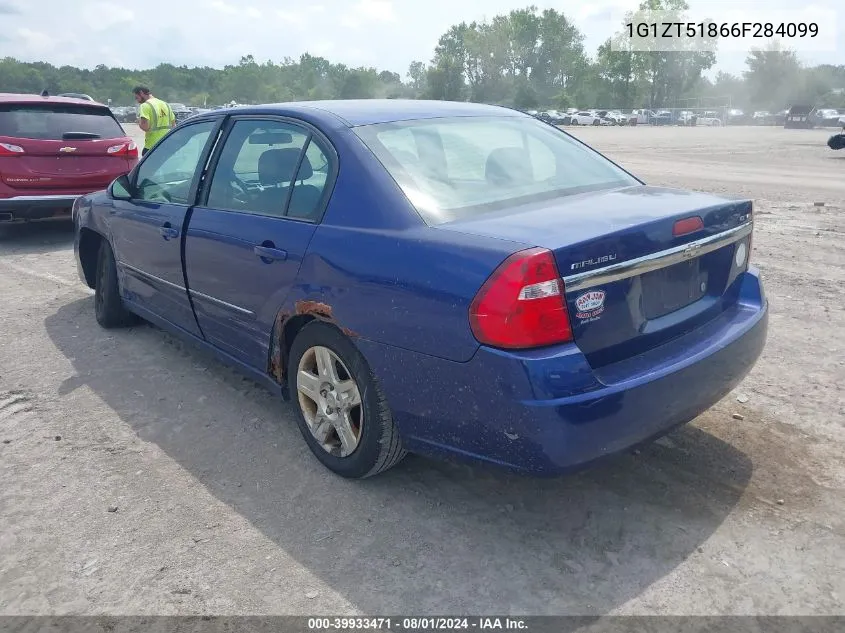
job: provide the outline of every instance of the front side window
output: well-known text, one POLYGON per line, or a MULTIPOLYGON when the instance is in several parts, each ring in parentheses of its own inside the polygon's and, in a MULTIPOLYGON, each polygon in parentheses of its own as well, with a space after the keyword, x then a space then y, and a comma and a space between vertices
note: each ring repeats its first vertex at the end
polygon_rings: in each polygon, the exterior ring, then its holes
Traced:
POLYGON ((355 131, 381 162, 429 224, 436 224, 522 204, 581 192, 635 185, 639 182, 599 154, 545 123, 526 117, 461 117, 453 118, 405 121, 356 127, 355 131))
POLYGON ((206 206, 215 209, 237 211, 261 215, 316 220, 329 171, 329 160, 310 133, 303 128, 287 122, 271 120, 241 120, 234 123, 222 150, 210 184, 206 206))
POLYGON ((135 181, 135 199, 188 205, 191 186, 195 173, 202 168, 200 161, 207 142, 216 125, 216 121, 205 121, 174 130, 170 135, 158 143, 139 166, 135 181))

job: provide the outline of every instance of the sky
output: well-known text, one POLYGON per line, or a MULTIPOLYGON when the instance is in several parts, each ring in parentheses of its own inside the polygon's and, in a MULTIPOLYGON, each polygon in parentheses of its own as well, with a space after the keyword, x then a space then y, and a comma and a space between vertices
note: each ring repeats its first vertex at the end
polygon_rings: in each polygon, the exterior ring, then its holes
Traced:
MULTIPOLYGON (((599 44, 619 29, 619 12, 637 6, 639 0, 561 0, 549 2, 526 0, 143 0, 137 2, 106 0, 0 0, 0 58, 10 56, 22 60, 92 68, 99 64, 132 68, 150 68, 162 62, 218 67, 237 63, 242 55, 252 54, 257 61, 297 59, 304 51, 355 67, 364 65, 397 72, 404 78, 412 60, 430 61, 438 38, 452 25, 464 21, 480 21, 530 5, 562 11, 584 32, 587 52, 592 56, 599 44)), ((793 0, 687 0, 693 12, 705 10, 716 21, 739 11, 748 20, 769 20, 779 8, 791 11, 792 19, 805 19, 800 12, 814 6, 845 14, 845 2, 839 10, 840 0, 814 0, 798 3, 793 0)), ((831 44, 826 51, 794 47, 804 63, 845 64, 845 18, 820 24, 831 44)), ((744 70, 745 53, 733 50, 718 53, 716 69, 739 74, 744 70)))

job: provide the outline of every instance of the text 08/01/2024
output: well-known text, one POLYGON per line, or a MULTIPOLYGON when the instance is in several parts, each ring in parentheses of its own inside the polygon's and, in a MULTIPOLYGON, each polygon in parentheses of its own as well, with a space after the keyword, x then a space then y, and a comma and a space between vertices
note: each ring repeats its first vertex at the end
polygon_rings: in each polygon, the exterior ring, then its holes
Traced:
POLYGON ((455 630, 512 630, 527 633, 528 626, 524 619, 507 617, 426 617, 309 617, 307 623, 308 631, 314 633, 338 631, 377 630, 412 632, 455 630))

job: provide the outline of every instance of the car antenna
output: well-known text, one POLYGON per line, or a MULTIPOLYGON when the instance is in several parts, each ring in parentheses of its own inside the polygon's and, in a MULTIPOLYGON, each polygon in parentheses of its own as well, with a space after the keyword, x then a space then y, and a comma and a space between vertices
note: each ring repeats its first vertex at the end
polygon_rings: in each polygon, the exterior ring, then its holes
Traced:
POLYGON ((46 98, 50 96, 48 91, 49 90, 45 89, 41 91, 41 96, 46 98))

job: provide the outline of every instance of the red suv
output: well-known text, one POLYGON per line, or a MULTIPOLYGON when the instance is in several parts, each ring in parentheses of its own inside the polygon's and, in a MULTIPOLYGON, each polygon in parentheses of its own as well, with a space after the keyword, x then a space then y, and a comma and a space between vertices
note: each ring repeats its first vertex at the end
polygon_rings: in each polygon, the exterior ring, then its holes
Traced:
POLYGON ((77 196, 106 188, 112 180, 130 171, 138 161, 138 149, 107 106, 95 102, 72 98, 0 93, 0 224, 71 218, 71 208, 77 196))

